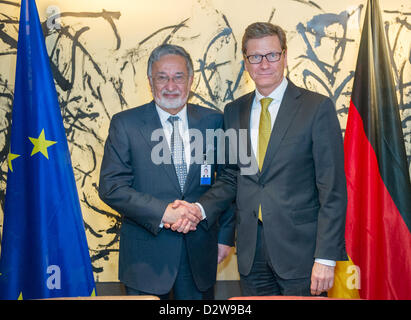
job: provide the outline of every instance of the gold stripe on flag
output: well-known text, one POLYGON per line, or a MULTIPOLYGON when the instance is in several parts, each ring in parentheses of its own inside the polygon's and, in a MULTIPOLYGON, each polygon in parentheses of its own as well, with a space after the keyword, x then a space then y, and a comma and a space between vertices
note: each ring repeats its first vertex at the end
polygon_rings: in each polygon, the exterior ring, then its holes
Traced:
POLYGON ((349 261, 337 261, 335 271, 334 285, 328 293, 328 297, 346 299, 360 299, 359 290, 360 289, 361 277, 360 270, 358 266, 354 265, 354 264, 349 256, 349 261))

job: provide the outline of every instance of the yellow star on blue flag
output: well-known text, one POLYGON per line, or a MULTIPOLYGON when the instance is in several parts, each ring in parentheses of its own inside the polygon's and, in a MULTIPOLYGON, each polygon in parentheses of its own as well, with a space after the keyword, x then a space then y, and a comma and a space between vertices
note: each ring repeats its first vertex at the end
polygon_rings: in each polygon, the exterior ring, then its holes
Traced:
POLYGON ((20 155, 11 153, 12 152, 9 152, 8 157, 8 166, 11 172, 13 172, 12 161, 17 158, 21 156, 20 155))
POLYGON ((30 140, 34 146, 31 155, 32 156, 37 153, 40 152, 49 160, 47 148, 51 146, 52 145, 57 143, 56 141, 46 140, 45 137, 44 129, 43 128, 37 140, 36 138, 29 137, 30 140))

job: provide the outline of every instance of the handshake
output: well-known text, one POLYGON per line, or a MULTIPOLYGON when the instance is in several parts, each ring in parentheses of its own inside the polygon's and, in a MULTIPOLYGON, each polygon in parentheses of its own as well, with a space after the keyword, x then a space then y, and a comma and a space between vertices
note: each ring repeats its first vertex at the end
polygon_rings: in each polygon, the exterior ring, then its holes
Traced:
MULTIPOLYGON (((191 231, 195 231, 198 223, 203 220, 203 216, 200 208, 197 204, 189 203, 185 201, 181 200, 176 200, 168 205, 165 211, 162 219, 163 227, 174 231, 181 232, 185 234, 191 231)), ((218 243, 218 252, 217 263, 220 264, 229 254, 231 247, 228 245, 218 243)))
POLYGON ((175 200, 174 202, 169 204, 165 211, 162 219, 163 227, 174 231, 181 232, 186 234, 190 231, 195 231, 197 225, 203 218, 201 210, 199 206, 182 200, 175 200))

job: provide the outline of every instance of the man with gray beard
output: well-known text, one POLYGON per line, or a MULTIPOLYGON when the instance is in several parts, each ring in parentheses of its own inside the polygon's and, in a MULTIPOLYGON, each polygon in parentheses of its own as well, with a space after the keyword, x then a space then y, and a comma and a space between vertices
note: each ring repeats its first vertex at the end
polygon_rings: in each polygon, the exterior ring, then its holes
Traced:
MULTIPOLYGON (((188 98, 193 79, 193 66, 189 54, 180 46, 165 44, 154 49, 149 58, 147 73, 154 100, 147 104, 121 112, 113 116, 105 146, 101 169, 99 189, 100 198, 122 216, 120 239, 119 278, 125 285, 128 294, 135 295, 153 294, 168 300, 172 294, 175 299, 214 299, 213 287, 216 280, 217 264, 225 258, 234 242, 234 212, 230 209, 223 214, 217 223, 209 224, 206 217, 199 214, 191 213, 184 207, 174 208, 171 203, 176 199, 194 202, 214 183, 215 174, 219 168, 215 161, 206 165, 211 175, 211 183, 204 184, 201 179, 201 170, 205 164, 194 162, 191 152, 189 129, 195 129, 205 137, 207 129, 222 129, 223 117, 220 112, 199 106, 187 103, 188 98), (159 163, 152 157, 152 150, 158 143, 153 140, 153 133, 161 131, 165 146, 162 156, 170 160, 159 163), (168 227, 182 220, 186 221, 176 230, 168 227)), ((210 147, 203 138, 203 153, 210 147)))

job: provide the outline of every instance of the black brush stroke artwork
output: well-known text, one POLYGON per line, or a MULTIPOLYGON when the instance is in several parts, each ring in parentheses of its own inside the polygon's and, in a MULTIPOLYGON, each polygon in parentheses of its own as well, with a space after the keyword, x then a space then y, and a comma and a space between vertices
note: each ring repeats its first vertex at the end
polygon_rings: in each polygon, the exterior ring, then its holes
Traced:
MULTIPOLYGON (((121 216, 112 211, 103 209, 98 196, 98 171, 107 130, 98 130, 107 126, 114 113, 135 106, 128 99, 125 84, 133 82, 129 77, 146 71, 146 60, 152 48, 163 43, 173 43, 185 46, 189 49, 190 45, 202 46, 202 53, 193 58, 195 75, 190 97, 192 101, 215 109, 223 109, 224 105, 245 93, 245 80, 240 41, 234 37, 244 30, 233 30, 226 14, 214 9, 212 19, 218 22, 209 24, 212 36, 205 41, 200 32, 193 31, 196 23, 191 16, 149 31, 134 47, 124 49, 123 38, 127 36, 119 31, 118 24, 122 15, 121 11, 108 11, 103 8, 92 12, 62 12, 48 18, 54 20, 58 18, 61 24, 59 28, 48 29, 47 20, 42 22, 44 35, 48 42, 51 67, 55 82, 68 141, 73 159, 73 166, 83 212, 87 236, 97 244, 90 248, 93 270, 97 277, 104 272, 104 262, 109 261, 112 254, 118 251, 118 245, 121 216), (99 30, 104 30, 106 37, 111 39, 112 61, 101 61, 85 39, 97 23, 99 30), (108 221, 106 228, 97 227, 92 220, 100 217, 108 221), (225 79, 228 68, 232 75, 225 79)), ((353 12, 327 13, 317 2, 304 0, 287 0, 317 13, 310 17, 303 17, 293 30, 286 30, 293 35, 292 41, 299 40, 298 52, 295 59, 289 60, 286 74, 293 79, 298 79, 305 87, 325 93, 335 102, 340 120, 347 119, 349 98, 354 72, 343 67, 343 62, 348 54, 352 54, 355 36, 348 26, 351 15, 363 12, 363 5, 359 5, 353 12), (333 43, 330 54, 325 57, 320 54, 323 45, 333 43)), ((411 35, 410 13, 397 10, 383 12, 387 19, 385 27, 402 116, 402 124, 407 145, 408 165, 411 161, 411 79, 409 73, 411 62, 411 51, 405 57, 394 54, 401 49, 401 42, 411 35)), ((10 74, 0 74, 0 186, 0 203, 3 210, 7 172, 11 117, 14 89, 14 84, 10 83, 10 74)), ((0 0, 0 63, 17 54, 18 16, 19 2, 0 0)), ((280 12, 270 4, 265 20, 273 22, 280 12)), ((135 83, 137 92, 142 84, 135 83)))

